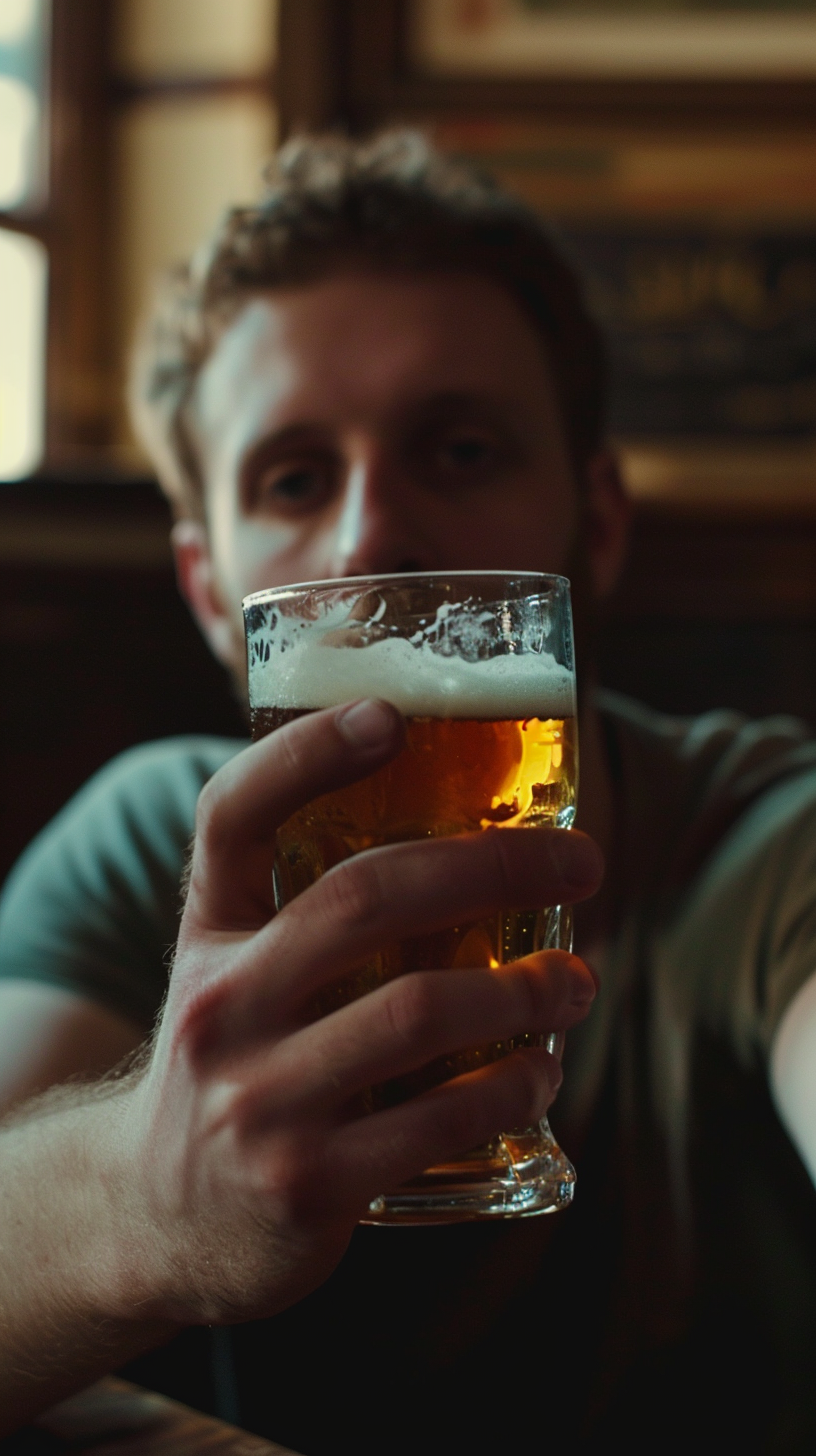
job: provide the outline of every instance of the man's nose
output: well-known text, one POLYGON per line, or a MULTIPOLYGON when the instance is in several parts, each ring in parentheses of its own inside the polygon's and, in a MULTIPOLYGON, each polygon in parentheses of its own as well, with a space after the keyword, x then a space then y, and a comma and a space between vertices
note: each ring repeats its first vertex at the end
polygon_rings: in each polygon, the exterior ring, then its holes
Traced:
POLYGON ((384 452, 369 450, 350 464, 345 479, 334 535, 331 574, 338 577, 424 570, 433 569, 418 513, 412 509, 412 491, 409 483, 384 452))

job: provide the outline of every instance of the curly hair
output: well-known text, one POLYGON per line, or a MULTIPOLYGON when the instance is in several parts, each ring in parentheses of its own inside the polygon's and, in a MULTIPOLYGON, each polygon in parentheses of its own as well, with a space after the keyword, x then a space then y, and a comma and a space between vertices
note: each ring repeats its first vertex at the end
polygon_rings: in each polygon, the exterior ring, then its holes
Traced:
POLYGON ((549 358, 569 449, 578 471, 601 440, 606 379, 605 355, 599 331, 587 313, 577 279, 557 250, 538 216, 474 167, 439 153, 420 132, 388 131, 363 141, 331 136, 297 138, 284 145, 269 171, 267 191, 257 205, 232 209, 191 261, 167 275, 134 354, 129 398, 135 427, 178 514, 203 514, 200 470, 186 412, 199 371, 225 328, 251 293, 306 284, 350 267, 380 272, 475 273, 493 280, 514 298, 542 340, 549 358))

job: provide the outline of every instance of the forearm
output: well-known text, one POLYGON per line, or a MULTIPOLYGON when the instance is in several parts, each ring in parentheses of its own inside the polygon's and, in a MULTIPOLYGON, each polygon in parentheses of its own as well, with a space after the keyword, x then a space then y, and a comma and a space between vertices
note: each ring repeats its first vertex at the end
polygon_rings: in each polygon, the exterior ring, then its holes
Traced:
POLYGON ((816 1184, 816 975, 812 975, 802 986, 787 1008, 778 1027, 771 1050, 770 1065, 770 1079, 772 1094, 781 1119, 812 1179, 816 1184))
POLYGON ((174 1333, 173 1326, 157 1317, 149 1299, 149 1258, 147 1225, 134 1208, 132 1180, 124 1153, 128 1100, 125 1086, 53 1093, 0 1129, 0 1435, 6 1434, 49 1405, 174 1333))

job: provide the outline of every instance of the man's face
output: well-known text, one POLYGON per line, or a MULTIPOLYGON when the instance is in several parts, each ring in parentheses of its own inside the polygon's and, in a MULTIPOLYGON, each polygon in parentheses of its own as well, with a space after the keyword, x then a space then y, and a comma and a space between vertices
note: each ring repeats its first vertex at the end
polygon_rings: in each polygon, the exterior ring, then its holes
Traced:
POLYGON ((253 296, 224 333, 200 375, 192 402, 192 422, 204 479, 212 589, 229 625, 235 663, 243 656, 240 599, 253 590, 289 583, 374 573, 444 569, 565 570, 579 518, 576 488, 544 351, 534 330, 509 296, 489 280, 467 275, 408 276, 359 274, 341 275, 300 288, 253 296))

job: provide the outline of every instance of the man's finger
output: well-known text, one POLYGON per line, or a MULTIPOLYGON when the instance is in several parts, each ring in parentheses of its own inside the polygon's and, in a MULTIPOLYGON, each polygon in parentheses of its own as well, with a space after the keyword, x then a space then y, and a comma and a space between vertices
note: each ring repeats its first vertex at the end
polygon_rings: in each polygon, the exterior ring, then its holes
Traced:
POLYGON ((215 774, 200 795, 196 821, 196 834, 187 901, 189 915, 208 928, 222 930, 253 929, 267 921, 271 908, 271 857, 276 829, 307 802, 374 772, 396 754, 404 741, 404 722, 395 708, 377 700, 365 700, 342 707, 304 715, 239 754, 215 774))
POLYGON ((272 1050, 258 1049, 253 1069, 245 1062, 245 1097, 256 1100, 259 1121, 286 1115, 328 1117, 366 1087, 416 1071, 433 1060, 528 1033, 547 1033, 572 1027, 587 1014, 595 993, 593 978, 583 962, 565 951, 552 949, 496 969, 467 969, 415 973, 395 980, 280 1041, 272 1050))
POLYGON ((451 1160, 488 1141, 500 1129, 534 1125, 550 1107, 562 1079, 558 1061, 542 1048, 526 1048, 475 1072, 466 1074, 393 1109, 360 1118, 341 1127, 334 1136, 329 1152, 337 1198, 347 1189, 350 1199, 368 1201, 397 1187, 429 1167, 451 1160))
POLYGON ((483 920, 504 910, 536 908, 580 900, 595 892, 603 873, 603 857, 594 842, 578 831, 550 829, 496 829, 449 839, 413 841, 369 851, 346 860, 297 897, 254 938, 237 973, 234 991, 258 1010, 273 997, 278 1011, 293 1010, 327 982, 334 981, 392 943, 483 920))

